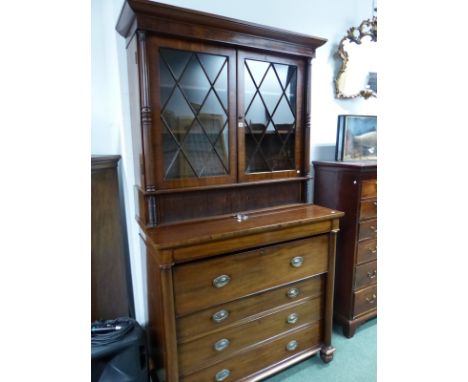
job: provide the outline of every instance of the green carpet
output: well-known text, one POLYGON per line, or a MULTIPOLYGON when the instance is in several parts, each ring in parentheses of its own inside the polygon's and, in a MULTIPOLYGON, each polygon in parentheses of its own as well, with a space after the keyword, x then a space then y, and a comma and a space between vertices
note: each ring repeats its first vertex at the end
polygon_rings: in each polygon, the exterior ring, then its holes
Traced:
POLYGON ((333 331, 332 344, 336 349, 333 360, 328 364, 323 363, 318 354, 263 381, 268 382, 312 382, 316 381, 327 382, 375 382, 377 379, 377 319, 372 319, 361 326, 357 328, 355 336, 349 339, 343 336, 341 327, 334 326, 333 331))

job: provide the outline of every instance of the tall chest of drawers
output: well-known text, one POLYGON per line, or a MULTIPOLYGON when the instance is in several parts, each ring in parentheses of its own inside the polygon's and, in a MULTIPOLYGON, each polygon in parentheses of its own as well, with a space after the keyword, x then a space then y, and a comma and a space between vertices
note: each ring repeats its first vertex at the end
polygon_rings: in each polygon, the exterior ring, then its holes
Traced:
POLYGON ((343 325, 343 332, 348 337, 355 335, 356 327, 377 315, 377 162, 314 162, 315 177, 314 202, 332 208, 336 208, 346 213, 341 224, 341 230, 337 245, 337 260, 335 288, 334 320, 343 325))
POLYGON ((153 358, 167 381, 201 382, 212 381, 257 381, 319 352, 325 363, 333 358, 334 349, 331 343, 335 250, 336 239, 341 212, 313 205, 307 205, 249 214, 245 220, 239 221, 233 217, 170 225, 149 230, 142 237, 146 243, 148 263, 149 328, 154 350, 153 358))

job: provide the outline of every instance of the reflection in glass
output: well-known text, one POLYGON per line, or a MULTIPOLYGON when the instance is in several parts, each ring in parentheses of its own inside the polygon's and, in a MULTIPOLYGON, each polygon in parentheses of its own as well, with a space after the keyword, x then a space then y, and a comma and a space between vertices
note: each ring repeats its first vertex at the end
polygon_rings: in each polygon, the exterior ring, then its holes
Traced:
POLYGON ((256 60, 246 59, 244 67, 244 99, 246 164, 245 173, 266 172, 285 170, 295 169, 295 143, 297 76, 297 66, 271 63, 256 60))
POLYGON ((228 97, 227 57, 218 55, 190 52, 164 48, 160 48, 160 88, 161 118, 163 138, 163 159, 166 179, 225 175, 229 173, 228 113, 228 97))

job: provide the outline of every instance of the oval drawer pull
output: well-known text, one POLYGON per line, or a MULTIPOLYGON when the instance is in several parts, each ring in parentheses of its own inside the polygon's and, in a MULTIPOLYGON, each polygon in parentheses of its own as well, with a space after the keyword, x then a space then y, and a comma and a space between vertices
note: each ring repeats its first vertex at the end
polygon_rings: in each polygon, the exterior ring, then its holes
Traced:
POLYGON ((213 280, 213 286, 217 288, 220 288, 226 286, 231 280, 230 276, 226 275, 222 275, 217 277, 213 280))
POLYGON ((373 304, 375 301, 377 297, 374 293, 372 296, 372 299, 368 297, 367 296, 366 300, 369 304, 373 304))
POLYGON ((298 288, 290 288, 287 293, 287 296, 292 299, 297 297, 298 295, 299 297, 300 292, 298 288))
POLYGON ((217 323, 221 322, 228 318, 229 317, 229 313, 228 311, 223 309, 217 312, 212 315, 212 320, 217 323))
POLYGON ((286 345, 286 349, 289 351, 293 351, 297 349, 298 345, 298 342, 295 340, 293 340, 287 343, 289 344, 286 345))
POLYGON ((224 369, 215 374, 215 381, 218 382, 223 381, 230 376, 230 370, 226 369, 224 369))
POLYGON ((224 338, 216 342, 213 346, 214 349, 219 352, 225 350, 230 345, 230 341, 229 340, 224 338))
POLYGON ((373 279, 376 277, 377 271, 375 270, 372 272, 368 272, 367 274, 368 278, 373 279))
POLYGON ((288 315, 287 319, 287 323, 290 324, 294 324, 298 322, 299 318, 298 314, 297 313, 293 313, 289 315, 288 315))
POLYGON ((302 266, 304 262, 304 258, 301 256, 297 256, 293 258, 292 258, 290 262, 291 266, 297 268, 301 267, 302 266))

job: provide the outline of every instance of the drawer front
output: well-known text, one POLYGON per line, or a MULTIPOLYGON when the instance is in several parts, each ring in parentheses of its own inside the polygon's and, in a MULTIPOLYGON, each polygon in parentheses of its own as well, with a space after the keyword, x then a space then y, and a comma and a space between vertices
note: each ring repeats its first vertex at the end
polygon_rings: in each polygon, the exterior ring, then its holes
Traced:
POLYGON ((377 217, 377 201, 376 199, 373 199, 369 200, 363 200, 361 201, 360 210, 360 221, 373 218, 377 217))
POLYGON ((356 266, 355 274, 354 287, 356 289, 368 286, 377 282, 377 261, 373 261, 371 262, 356 266))
POLYGON ((356 292, 354 292, 354 318, 373 309, 377 309, 377 285, 371 286, 356 292))
POLYGON ((225 304, 209 309, 182 317, 177 320, 177 330, 179 342, 186 342, 188 339, 202 335, 212 331, 218 331, 224 328, 242 320, 246 320, 250 317, 273 308, 307 298, 317 297, 324 292, 324 276, 317 276, 307 280, 295 283, 250 297, 225 304))
POLYGON ((319 320, 322 315, 323 298, 319 297, 254 320, 239 326, 228 328, 222 331, 213 333, 199 339, 185 343, 179 345, 179 367, 183 375, 188 374, 202 365, 211 364, 226 358, 244 348, 268 339, 279 334, 298 327, 305 324, 312 323, 319 320))
POLYGON ((254 348, 247 352, 242 353, 198 372, 181 378, 181 382, 209 382, 221 381, 230 382, 237 381, 270 366, 278 363, 305 350, 312 348, 320 345, 321 331, 321 326, 317 323, 302 329, 278 338, 273 341, 254 348), (292 341, 296 341, 296 348, 291 347, 292 341), (290 344, 289 351, 287 345, 290 344), (226 379, 221 379, 224 375, 226 379))
POLYGON ((377 221, 376 219, 365 222, 361 222, 359 225, 359 240, 375 239, 377 236, 377 221))
POLYGON ((371 180, 366 180, 362 181, 361 192, 361 198, 376 198, 377 196, 377 182, 376 178, 371 180))
POLYGON ((264 290, 303 279, 310 276, 326 272, 328 265, 328 235, 320 235, 315 237, 293 241, 248 252, 223 256, 217 258, 180 265, 174 267, 174 284, 176 312, 178 316, 201 310, 230 301, 264 290))
POLYGON ((374 239, 372 240, 368 240, 361 242, 358 243, 357 256, 356 264, 357 263, 358 264, 362 264, 361 263, 377 259, 377 241, 378 240, 374 239))

